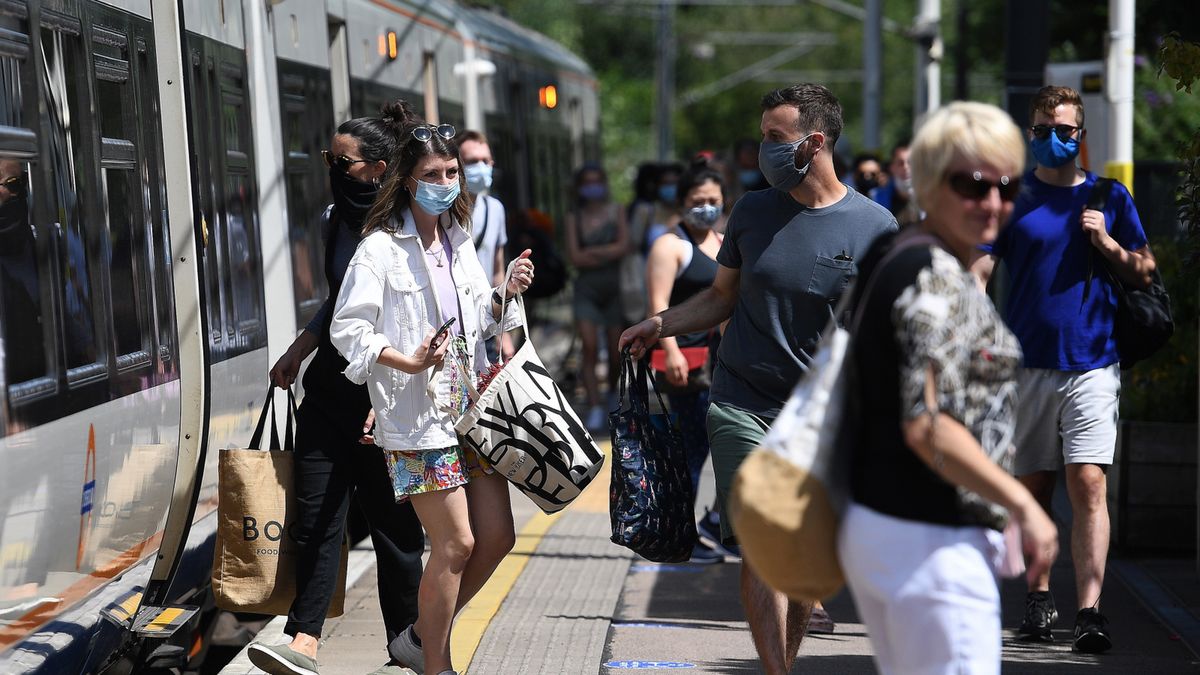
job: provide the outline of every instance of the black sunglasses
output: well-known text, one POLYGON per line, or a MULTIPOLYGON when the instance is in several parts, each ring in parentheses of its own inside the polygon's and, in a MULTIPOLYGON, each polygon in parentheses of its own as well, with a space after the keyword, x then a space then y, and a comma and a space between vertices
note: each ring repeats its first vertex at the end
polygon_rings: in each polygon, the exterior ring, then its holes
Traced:
POLYGON ((413 128, 411 132, 412 137, 419 142, 426 142, 432 139, 434 133, 446 140, 452 140, 456 134, 456 130, 454 126, 449 124, 440 124, 438 125, 421 125, 413 128))
POLYGON ((1071 138, 1074 133, 1083 128, 1067 124, 1052 125, 1038 124, 1030 127, 1030 130, 1036 139, 1043 140, 1047 139, 1052 131, 1057 135, 1060 140, 1064 142, 1071 138))
POLYGON ((347 173, 353 164, 360 163, 367 163, 371 161, 366 159, 353 160, 344 155, 334 155, 328 150, 322 150, 321 153, 323 160, 327 167, 331 168, 335 167, 341 171, 347 173))
POLYGON ((984 179, 980 171, 970 173, 962 172, 949 175, 947 179, 948 184, 955 193, 967 199, 978 200, 986 198, 993 188, 997 189, 1002 201, 1011 202, 1016 198, 1020 191, 1020 179, 1007 176, 1001 176, 998 182, 992 182, 984 179))

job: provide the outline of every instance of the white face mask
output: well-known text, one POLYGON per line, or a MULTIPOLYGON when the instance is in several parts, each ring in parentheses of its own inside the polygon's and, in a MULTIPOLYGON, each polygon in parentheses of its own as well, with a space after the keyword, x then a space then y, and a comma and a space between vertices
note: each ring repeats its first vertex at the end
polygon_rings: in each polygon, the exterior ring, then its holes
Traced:
POLYGON ((721 211, 720 207, 711 204, 699 205, 688 210, 684 213, 682 218, 687 225, 698 229, 709 229, 713 227, 721 215, 721 211))

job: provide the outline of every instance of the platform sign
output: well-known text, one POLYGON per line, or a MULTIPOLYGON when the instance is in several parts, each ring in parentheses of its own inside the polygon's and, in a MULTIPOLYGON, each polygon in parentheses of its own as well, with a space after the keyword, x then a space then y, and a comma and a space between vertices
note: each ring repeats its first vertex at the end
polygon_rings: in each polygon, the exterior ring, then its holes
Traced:
POLYGON ((651 661, 625 660, 623 661, 611 661, 604 664, 605 667, 616 669, 691 669, 696 667, 695 664, 683 662, 663 661, 651 661))

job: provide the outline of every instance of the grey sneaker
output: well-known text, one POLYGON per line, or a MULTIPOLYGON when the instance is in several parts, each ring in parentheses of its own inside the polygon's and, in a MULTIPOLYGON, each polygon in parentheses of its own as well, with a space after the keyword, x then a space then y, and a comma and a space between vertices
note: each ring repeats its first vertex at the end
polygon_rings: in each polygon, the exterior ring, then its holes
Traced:
POLYGON ((252 664, 271 675, 318 675, 318 665, 316 660, 293 650, 287 644, 275 645, 267 645, 259 643, 252 643, 247 649, 248 657, 252 664))
POLYGON ((402 665, 412 669, 418 675, 424 675, 424 662, 422 648, 417 646, 412 637, 412 626, 409 626, 388 644, 388 652, 392 659, 402 665))
POLYGON ((413 671, 412 670, 392 663, 388 663, 368 675, 412 675, 413 671))

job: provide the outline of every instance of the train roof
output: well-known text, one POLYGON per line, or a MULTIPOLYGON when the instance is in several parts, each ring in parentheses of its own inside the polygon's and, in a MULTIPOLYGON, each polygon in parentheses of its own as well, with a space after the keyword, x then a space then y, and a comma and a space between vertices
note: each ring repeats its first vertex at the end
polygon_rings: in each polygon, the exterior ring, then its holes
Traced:
POLYGON ((557 42, 540 33, 521 25, 493 10, 481 8, 463 7, 459 19, 475 41, 483 48, 519 57, 524 56, 561 70, 570 70, 594 80, 594 73, 584 60, 557 42))

